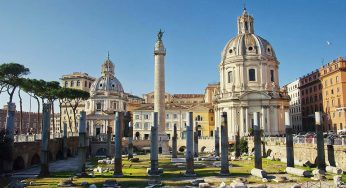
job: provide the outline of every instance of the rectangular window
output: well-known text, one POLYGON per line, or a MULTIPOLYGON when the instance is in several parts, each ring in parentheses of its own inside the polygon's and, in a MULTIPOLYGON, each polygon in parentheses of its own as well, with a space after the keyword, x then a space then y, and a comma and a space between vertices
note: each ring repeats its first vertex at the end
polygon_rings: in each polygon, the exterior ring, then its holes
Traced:
POLYGON ((274 82, 274 70, 270 70, 271 82, 274 82))
POLYGON ((229 71, 228 74, 228 83, 229 83, 233 82, 233 78, 232 71, 229 71))
POLYGON ((249 71, 249 81, 256 81, 256 76, 255 69, 249 69, 248 73, 249 71))

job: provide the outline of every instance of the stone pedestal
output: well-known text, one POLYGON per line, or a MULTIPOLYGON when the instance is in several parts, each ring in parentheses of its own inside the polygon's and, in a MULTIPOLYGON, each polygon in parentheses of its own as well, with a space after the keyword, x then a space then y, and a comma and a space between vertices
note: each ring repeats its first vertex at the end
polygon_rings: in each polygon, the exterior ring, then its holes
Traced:
POLYGON ((49 139, 50 117, 51 104, 50 103, 47 103, 43 104, 43 120, 42 131, 41 136, 42 134, 41 141, 41 164, 40 175, 41 177, 45 177, 49 176, 49 158, 48 151, 49 153, 48 147, 49 139))
POLYGON ((156 112, 152 113, 153 121, 153 126, 151 127, 150 148, 150 162, 151 160, 150 170, 148 170, 148 175, 153 176, 159 176, 158 163, 158 114, 159 113, 156 112))
POLYGON ((215 130, 215 142, 214 155, 216 156, 220 156, 220 143, 219 132, 219 128, 218 126, 215 130))
POLYGON ((286 149, 287 163, 287 167, 294 167, 294 159, 293 142, 293 134, 292 136, 293 131, 292 126, 290 124, 290 119, 289 112, 285 112, 285 118, 286 142, 286 149))
POLYGON ((115 141, 115 147, 114 166, 114 172, 113 177, 121 177, 123 176, 122 169, 122 127, 124 119, 124 117, 123 112, 116 112, 115 115, 115 124, 114 128, 115 136, 114 143, 115 141))
POLYGON ((79 169, 81 173, 81 176, 87 176, 86 169, 85 170, 86 156, 86 119, 86 115, 85 111, 81 111, 80 113, 79 130, 79 139, 78 156, 80 160, 80 164, 79 169))
POLYGON ((5 173, 11 172, 13 167, 13 159, 14 141, 14 124, 15 112, 15 108, 16 108, 14 103, 8 103, 8 107, 6 119, 6 123, 5 132, 6 130, 5 136, 8 140, 8 144, 6 144, 6 154, 5 158, 6 157, 3 161, 3 169, 5 173))
POLYGON ((324 143, 323 131, 323 127, 321 119, 321 113, 319 112, 315 112, 316 131, 317 143, 317 166, 319 170, 323 170, 325 171, 326 164, 325 163, 324 143))
POLYGON ((254 112, 254 144, 255 162, 255 168, 260 169, 262 169, 262 161, 261 146, 261 142, 260 127, 258 119, 259 117, 259 112, 254 112))
POLYGON ((128 126, 129 126, 128 142, 128 159, 134 158, 133 157, 133 141, 132 143, 133 139, 133 129, 132 122, 129 122, 128 126))
POLYGON ((196 159, 199 155, 198 146, 198 124, 199 123, 195 122, 195 131, 193 133, 193 140, 194 144, 193 148, 194 154, 193 154, 195 158, 196 156, 196 159))
POLYGON ((172 145, 172 158, 177 158, 177 127, 175 123, 173 129, 172 145))
POLYGON ((228 152, 229 145, 228 140, 228 127, 227 116, 227 112, 222 112, 221 119, 221 166, 220 175, 229 175, 229 169, 228 152))
POLYGON ((187 123, 186 130, 186 151, 185 155, 186 159, 186 169, 185 176, 195 176, 194 169, 194 158, 193 153, 194 149, 193 148, 194 144, 193 135, 193 112, 188 112, 186 116, 188 121, 187 123))

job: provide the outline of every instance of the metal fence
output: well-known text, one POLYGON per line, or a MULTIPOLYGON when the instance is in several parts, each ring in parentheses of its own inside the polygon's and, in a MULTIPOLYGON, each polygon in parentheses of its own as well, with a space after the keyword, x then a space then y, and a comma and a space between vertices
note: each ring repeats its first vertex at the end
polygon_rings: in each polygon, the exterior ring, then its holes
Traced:
MULTIPOLYGON (((310 138, 298 137, 294 137, 293 140, 294 144, 317 144, 317 138, 310 138)), ((280 143, 285 144, 286 142, 286 138, 284 137, 262 137, 262 141, 269 142, 280 143)), ((346 139, 344 138, 335 138, 334 140, 334 144, 332 145, 340 145, 345 146, 346 144, 346 139)), ((327 140, 325 137, 324 142, 327 146, 327 140)), ((248 137, 249 140, 253 140, 253 137, 248 137)))
MULTIPOLYGON (((14 142, 34 142, 42 139, 42 134, 22 134, 20 135, 14 135, 14 142)), ((54 134, 50 134, 50 139, 59 138, 63 138, 63 134, 61 133, 56 133, 54 134)), ((78 133, 69 133, 68 132, 67 137, 74 137, 78 136, 78 133)))

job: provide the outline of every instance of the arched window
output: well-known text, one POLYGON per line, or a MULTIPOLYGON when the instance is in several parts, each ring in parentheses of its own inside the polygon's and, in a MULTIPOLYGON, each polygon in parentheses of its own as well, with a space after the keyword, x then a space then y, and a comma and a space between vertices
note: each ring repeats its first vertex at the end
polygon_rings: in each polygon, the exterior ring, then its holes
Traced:
POLYGON ((271 82, 274 82, 274 70, 270 70, 271 82))
POLYGON ((255 69, 249 69, 249 81, 256 81, 256 76, 255 69))
POLYGON ((80 86, 80 80, 77 80, 77 86, 80 86))
POLYGON ((71 81, 70 86, 73 87, 74 87, 74 81, 71 81))
POLYGON ((229 83, 233 82, 233 78, 232 71, 229 71, 228 74, 228 83, 229 83))
POLYGON ((65 87, 68 87, 68 81, 65 81, 65 87))

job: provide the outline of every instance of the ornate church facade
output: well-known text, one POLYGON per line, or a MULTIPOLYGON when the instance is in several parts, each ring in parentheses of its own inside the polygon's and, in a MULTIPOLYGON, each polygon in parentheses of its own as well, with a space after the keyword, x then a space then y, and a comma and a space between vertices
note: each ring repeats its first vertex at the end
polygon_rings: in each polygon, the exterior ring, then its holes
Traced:
POLYGON ((89 129, 89 135, 95 136, 101 134, 107 133, 108 127, 114 127, 114 119, 115 117, 114 112, 126 112, 127 108, 128 96, 124 91, 122 85, 119 80, 115 76, 114 65, 108 57, 102 65, 101 70, 101 77, 97 78, 93 83, 90 88, 90 98, 86 101, 85 108, 87 116, 87 125, 89 129))
POLYGON ((237 23, 238 29, 238 34, 226 44, 221 54, 221 61, 219 65, 220 83, 220 89, 214 98, 216 104, 215 107, 216 126, 220 126, 221 112, 227 112, 228 116, 228 135, 230 140, 233 140, 235 135, 239 132, 240 136, 248 135, 251 131, 253 127, 253 112, 260 112, 259 121, 260 126, 265 135, 278 135, 284 133, 284 111, 288 110, 289 97, 285 91, 280 91, 279 82, 279 62, 276 57, 274 50, 270 43, 266 40, 255 34, 254 29, 254 18, 248 14, 245 8, 242 15, 238 17, 237 23))

